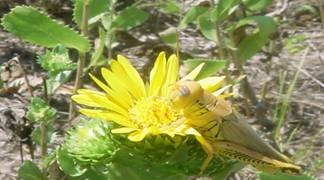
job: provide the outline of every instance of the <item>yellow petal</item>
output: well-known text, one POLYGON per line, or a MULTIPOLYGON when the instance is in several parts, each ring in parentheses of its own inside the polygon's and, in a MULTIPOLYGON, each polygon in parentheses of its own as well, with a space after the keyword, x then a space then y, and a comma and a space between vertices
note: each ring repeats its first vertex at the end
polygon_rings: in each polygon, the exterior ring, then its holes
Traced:
POLYGON ((112 133, 129 133, 134 131, 137 129, 127 127, 124 127, 120 128, 116 128, 111 130, 112 133))
POLYGON ((123 83, 127 83, 128 82, 123 82, 114 74, 109 70, 105 68, 102 68, 101 71, 102 75, 105 80, 114 91, 119 93, 123 95, 119 97, 123 100, 121 101, 120 101, 122 106, 126 108, 129 108, 132 103, 133 103, 132 98, 129 94, 127 90, 124 88, 123 83))
POLYGON ((231 87, 231 85, 228 85, 212 93, 213 95, 217 97, 218 96, 219 96, 231 87))
POLYGON ((133 96, 137 100, 142 98, 143 97, 141 92, 137 90, 136 86, 136 82, 133 82, 131 78, 128 75, 121 65, 120 63, 115 60, 113 60, 112 62, 111 60, 110 66, 113 73, 117 75, 116 76, 120 78, 120 81, 124 82, 123 84, 125 85, 128 90, 133 96))
POLYGON ((94 82, 102 89, 107 93, 110 94, 112 91, 109 87, 94 76, 90 73, 89 74, 89 75, 94 82))
POLYGON ((179 61, 176 55, 171 55, 168 60, 167 62, 167 66, 166 79, 164 84, 162 88, 162 96, 166 96, 168 93, 168 92, 170 85, 174 85, 178 78, 179 68, 179 61))
POLYGON ((220 88, 225 79, 225 76, 216 77, 216 76, 214 77, 208 77, 198 81, 198 82, 202 87, 204 89, 208 91, 208 92, 212 92, 220 88))
POLYGON ((128 75, 128 76, 132 81, 134 85, 137 85, 133 88, 136 88, 138 92, 141 96, 142 97, 146 96, 145 86, 144 83, 139 74, 136 70, 130 63, 126 58, 120 55, 118 55, 117 58, 118 61, 128 75))
POLYGON ((202 69, 205 64, 206 63, 202 63, 199 65, 192 71, 184 77, 183 76, 182 80, 194 80, 198 75, 202 69))
POLYGON ((72 100, 79 104, 93 107, 101 107, 101 105, 97 103, 98 102, 92 100, 88 95, 84 94, 76 94, 78 95, 74 95, 70 98, 74 99, 72 100))
POLYGON ((123 115, 113 112, 104 110, 88 109, 80 109, 80 113, 81 113, 87 116, 92 118, 105 120, 114 122, 122 126, 131 127, 136 127, 136 125, 126 117, 123 115))
POLYGON ((154 64, 154 66, 150 73, 150 84, 149 88, 148 95, 159 95, 161 88, 165 80, 166 68, 166 60, 165 53, 163 52, 161 52, 157 58, 154 64))
POLYGON ((79 94, 86 94, 90 93, 104 96, 107 95, 105 93, 94 90, 86 89, 78 89, 77 92, 79 94))
POLYGON ((224 99, 228 97, 230 97, 234 95, 234 93, 224 93, 218 96, 218 97, 222 99, 224 99))
POLYGON ((111 101, 106 97, 99 96, 95 94, 88 94, 88 97, 98 104, 101 107, 117 112, 121 114, 128 114, 128 111, 122 107, 115 103, 111 101))
POLYGON ((118 92, 114 91, 109 87, 94 76, 91 74, 89 74, 90 76, 100 88, 101 88, 110 96, 106 99, 110 99, 113 102, 121 106, 124 104, 123 99, 123 95, 118 92))
POLYGON ((142 141, 145 137, 147 133, 148 132, 145 132, 142 130, 138 131, 136 131, 128 135, 128 139, 132 141, 137 142, 142 141))

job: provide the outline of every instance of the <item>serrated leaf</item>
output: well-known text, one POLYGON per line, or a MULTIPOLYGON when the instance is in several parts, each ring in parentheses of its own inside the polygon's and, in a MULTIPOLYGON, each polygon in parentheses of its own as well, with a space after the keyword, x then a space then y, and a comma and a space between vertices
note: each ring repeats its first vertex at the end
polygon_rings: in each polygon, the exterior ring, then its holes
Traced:
POLYGON ((202 63, 206 63, 205 64, 197 77, 197 79, 201 79, 205 77, 211 76, 211 75, 215 74, 220 71, 226 67, 226 60, 207 59, 189 59, 185 61, 184 60, 185 67, 190 71, 202 63))
POLYGON ((58 164, 59 166, 62 171, 67 174, 74 177, 80 176, 86 172, 87 170, 86 168, 82 168, 74 161, 72 157, 68 155, 68 151, 62 148, 61 148, 57 150, 57 155, 56 153, 58 164))
POLYGON ((264 9, 269 6, 272 2, 274 0, 243 0, 244 5, 250 10, 255 11, 263 10, 264 9))
POLYGON ((193 22, 197 20, 199 16, 203 14, 208 11, 209 8, 200 6, 195 6, 197 7, 193 7, 187 12, 186 13, 180 23, 179 27, 181 28, 185 28, 188 24, 193 22))
POLYGON ((162 164, 154 163, 145 158, 138 154, 132 155, 130 154, 129 150, 120 149, 114 156, 112 163, 108 166, 109 170, 109 180, 122 180, 126 179, 139 180, 151 180, 153 176, 155 179, 172 180, 183 180, 187 179, 187 175, 183 174, 182 172, 167 164, 162 164))
MULTIPOLYGON (((89 0, 88 9, 89 7, 89 19, 94 17, 110 9, 111 8, 107 8, 113 4, 114 3, 110 1, 112 0, 89 0)), ((83 14, 83 7, 85 0, 75 0, 74 5, 73 14, 73 18, 75 22, 79 27, 80 28, 81 26, 83 14)))
POLYGON ((42 180, 42 175, 41 171, 37 165, 31 161, 29 160, 25 160, 23 164, 19 169, 18 174, 19 178, 23 180, 42 180))
POLYGON ((33 122, 48 121, 55 117, 56 114, 56 110, 48 105, 45 101, 38 97, 34 97, 31 102, 31 104, 27 112, 26 116, 29 120, 33 122))
POLYGON ((87 52, 90 48, 90 44, 88 40, 74 31, 67 27, 48 17, 48 16, 32 7, 24 6, 17 6, 11 10, 11 12, 5 15, 2 20, 2 24, 6 30, 10 32, 20 38, 26 41, 39 45, 47 47, 54 47, 59 44, 66 46, 64 47, 74 48, 82 52, 87 52))
POLYGON ((52 76, 48 79, 46 81, 47 86, 47 90, 49 95, 53 95, 58 88, 63 84, 67 82, 70 78, 73 71, 67 70, 68 71, 64 71, 60 72, 54 76, 52 76))
POLYGON ((243 27, 241 26, 252 24, 257 26, 257 28, 254 33, 250 34, 252 35, 247 36, 239 43, 238 48, 237 56, 239 61, 243 63, 254 55, 262 49, 262 48, 270 39, 269 35, 275 32, 277 28, 276 29, 276 24, 272 18, 271 17, 261 16, 252 16, 254 17, 249 17, 241 20, 236 26, 236 28, 243 27))
POLYGON ((303 174, 304 175, 292 175, 280 173, 272 174, 263 172, 259 174, 259 176, 260 180, 315 180, 315 178, 311 176, 303 174))
POLYGON ((138 26, 142 24, 148 19, 149 15, 149 14, 135 7, 131 6, 130 6, 120 12, 113 21, 112 24, 112 28, 120 28, 126 30, 128 30, 134 27, 138 26))
POLYGON ((70 59, 69 56, 68 51, 64 46, 60 45, 59 45, 52 49, 52 51, 47 50, 45 54, 40 55, 37 60, 37 61, 42 67, 44 69, 49 73, 52 78, 61 72, 67 70, 75 70, 77 66, 75 62, 74 64, 70 59))

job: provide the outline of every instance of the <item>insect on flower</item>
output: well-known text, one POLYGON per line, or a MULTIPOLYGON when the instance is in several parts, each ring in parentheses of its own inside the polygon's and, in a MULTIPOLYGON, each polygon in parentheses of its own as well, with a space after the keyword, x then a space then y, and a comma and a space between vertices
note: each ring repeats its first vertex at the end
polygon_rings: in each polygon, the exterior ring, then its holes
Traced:
POLYGON ((250 164, 260 170, 270 172, 275 172, 279 171, 284 172, 297 173, 300 171, 300 167, 296 165, 287 157, 277 151, 261 139, 243 117, 232 108, 230 103, 225 100, 222 97, 216 96, 203 89, 200 84, 194 81, 178 81, 173 87, 170 96, 176 106, 182 110, 187 121, 186 123, 195 128, 201 135, 196 137, 208 155, 201 168, 201 173, 205 170, 215 154, 221 157, 226 157, 240 161, 247 164, 250 164))
MULTIPOLYGON (((199 133, 191 127, 184 123, 186 120, 183 115, 182 111, 178 111, 177 109, 169 98, 170 91, 170 87, 178 81, 179 77, 179 60, 175 55, 171 55, 167 60, 164 52, 161 52, 156 60, 153 68, 150 73, 149 82, 144 83, 138 72, 125 57, 119 55, 116 60, 110 61, 110 68, 102 68, 101 73, 105 82, 101 81, 94 76, 89 74, 94 81, 104 92, 87 89, 82 89, 78 90, 77 94, 72 96, 72 100, 84 106, 80 110, 81 113, 89 117, 113 122, 120 126, 112 130, 112 133, 121 133, 128 134, 128 139, 135 142, 141 141, 147 136, 165 134, 173 137, 176 135, 184 136, 189 135, 199 135, 199 133)), ((224 78, 213 77, 200 81, 211 89, 216 89, 224 78)), ((204 64, 202 64, 182 79, 194 79, 199 73, 204 64)))

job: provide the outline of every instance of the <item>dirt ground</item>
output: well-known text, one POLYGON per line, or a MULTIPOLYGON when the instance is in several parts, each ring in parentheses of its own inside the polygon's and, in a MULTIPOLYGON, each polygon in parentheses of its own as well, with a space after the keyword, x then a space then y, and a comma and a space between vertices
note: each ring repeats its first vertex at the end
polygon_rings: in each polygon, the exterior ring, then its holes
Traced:
MULTIPOLYGON (((303 66, 290 102, 290 107, 281 134, 283 147, 287 154, 291 154, 296 163, 319 179, 324 179, 324 137, 323 132, 324 124, 324 34, 321 25, 319 14, 303 13, 296 10, 304 4, 312 5, 317 9, 317 1, 293 0, 289 4, 284 13, 284 20, 279 30, 283 40, 296 35, 301 35, 306 38, 297 45, 310 48, 305 57, 305 62, 303 66)), ((28 144, 28 139, 24 136, 30 133, 31 125, 21 126, 25 120, 25 116, 30 96, 24 77, 25 74, 34 90, 34 95, 39 96, 42 85, 42 78, 44 74, 35 62, 37 56, 43 49, 24 42, 4 31, 0 25, 0 53, 1 79, 5 81, 6 88, 0 89, 0 180, 17 179, 17 171, 21 163, 19 136, 23 138, 24 144, 22 148, 24 153, 24 159, 30 159, 28 144), (18 56, 26 72, 21 72, 19 63, 13 59, 18 56), (18 128, 25 128, 24 132, 17 135, 18 128)), ((304 51, 292 55, 286 48, 279 49, 273 57, 270 69, 261 59, 265 57, 261 54, 256 56, 244 66, 247 76, 257 95, 261 96, 262 89, 267 83, 268 89, 265 99, 268 107, 268 116, 271 117, 277 99, 283 97, 280 93, 278 80, 281 72, 287 71, 286 87, 290 84, 303 56, 304 51)), ((116 48, 115 54, 120 53, 134 60, 141 59, 133 63, 145 74, 151 65, 148 59, 152 59, 158 50, 171 50, 166 47, 158 45, 152 47, 145 44, 145 39, 143 44, 135 43, 124 48, 116 48)), ((212 57, 215 44, 206 40, 189 29, 182 33, 180 38, 182 51, 196 57, 212 57)), ((73 82, 69 82, 60 89, 57 96, 55 96, 53 105, 57 107, 62 120, 67 115, 66 111, 73 82)), ((255 179, 250 170, 247 168, 231 178, 238 179, 255 179)), ((133 36, 141 40, 146 34, 141 33, 141 29, 137 29, 133 36)), ((0 17, 10 9, 6 6, 0 3, 0 17)), ((272 133, 259 125, 254 124, 266 136, 272 133)), ((34 153, 36 160, 39 154, 38 148, 34 153)), ((274 1, 274 9, 278 2, 274 1)), ((166 27, 166 23, 160 25, 166 27)))

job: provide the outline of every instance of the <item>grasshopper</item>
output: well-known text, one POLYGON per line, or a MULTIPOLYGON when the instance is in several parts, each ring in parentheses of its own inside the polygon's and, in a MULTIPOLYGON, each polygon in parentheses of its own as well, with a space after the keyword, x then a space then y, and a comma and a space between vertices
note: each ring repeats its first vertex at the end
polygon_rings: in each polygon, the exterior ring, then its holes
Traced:
POLYGON ((244 117, 237 112, 232 108, 230 103, 221 98, 215 96, 202 88, 198 82, 187 80, 176 82, 171 89, 170 99, 173 101, 174 105, 182 111, 187 120, 187 123, 201 134, 201 136, 195 136, 202 146, 202 147, 207 154, 207 157, 201 167, 201 173, 205 170, 215 154, 220 157, 227 157, 244 163, 249 164, 262 171, 271 172, 287 172, 296 174, 300 172, 300 167, 294 164, 293 161, 273 148, 262 139, 247 122, 244 117))

